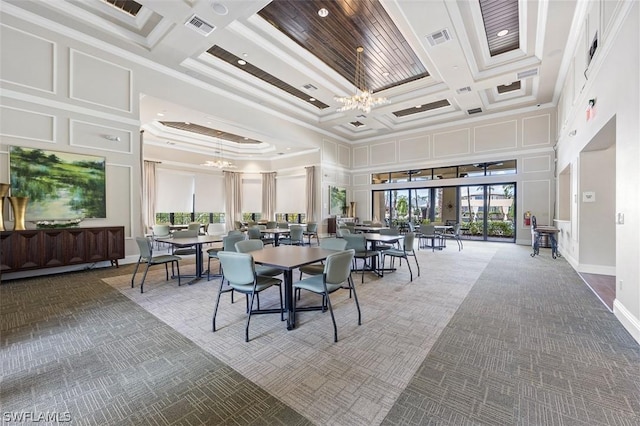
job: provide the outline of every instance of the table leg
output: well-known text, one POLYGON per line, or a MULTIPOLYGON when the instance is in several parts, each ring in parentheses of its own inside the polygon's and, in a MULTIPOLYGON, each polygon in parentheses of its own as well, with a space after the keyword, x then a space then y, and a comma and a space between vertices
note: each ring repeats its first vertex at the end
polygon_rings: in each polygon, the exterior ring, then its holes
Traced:
POLYGON ((279 233, 275 232, 277 233, 274 233, 274 246, 279 246, 279 233))
POLYGON ((293 314, 293 290, 292 286, 293 282, 293 270, 283 270, 285 291, 284 297, 285 299, 285 308, 287 315, 287 330, 291 330, 295 328, 295 318, 293 314))

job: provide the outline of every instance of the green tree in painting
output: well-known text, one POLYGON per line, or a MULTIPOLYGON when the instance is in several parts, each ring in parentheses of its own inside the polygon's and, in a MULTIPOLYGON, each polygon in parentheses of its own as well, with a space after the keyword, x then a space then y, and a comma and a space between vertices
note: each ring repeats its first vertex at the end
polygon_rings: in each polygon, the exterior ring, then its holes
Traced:
POLYGON ((330 188, 330 214, 340 214, 345 212, 347 203, 346 200, 346 189, 332 186, 330 188))
MULTIPOLYGON (((106 217, 105 187, 105 166, 104 159, 99 157, 71 154, 66 154, 27 148, 12 147, 10 154, 10 180, 13 195, 29 197, 31 206, 43 206, 39 215, 47 214, 47 207, 53 203, 59 206, 65 206, 65 213, 57 212, 48 214, 66 216, 100 218, 106 217)), ((56 219, 61 217, 50 217, 42 217, 56 219)))

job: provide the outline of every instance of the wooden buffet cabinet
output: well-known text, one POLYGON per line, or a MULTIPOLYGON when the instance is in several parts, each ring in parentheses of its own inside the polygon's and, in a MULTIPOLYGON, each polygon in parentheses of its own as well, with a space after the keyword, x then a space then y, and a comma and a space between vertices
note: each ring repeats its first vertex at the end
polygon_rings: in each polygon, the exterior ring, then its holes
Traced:
POLYGON ((125 255, 124 238, 124 226, 119 226, 105 227, 45 229, 18 231, 6 231, 0 232, 0 273, 6 273, 37 269, 57 267, 104 261, 110 261, 117 266, 118 259, 123 259, 125 255))

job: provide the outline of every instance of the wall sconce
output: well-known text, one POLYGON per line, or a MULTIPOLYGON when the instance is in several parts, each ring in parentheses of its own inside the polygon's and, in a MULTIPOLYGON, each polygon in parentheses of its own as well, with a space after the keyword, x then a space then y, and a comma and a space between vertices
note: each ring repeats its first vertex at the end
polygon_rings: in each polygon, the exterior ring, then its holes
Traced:
POLYGON ((103 135, 104 138, 110 141, 119 142, 121 141, 121 138, 119 136, 111 135, 103 135))

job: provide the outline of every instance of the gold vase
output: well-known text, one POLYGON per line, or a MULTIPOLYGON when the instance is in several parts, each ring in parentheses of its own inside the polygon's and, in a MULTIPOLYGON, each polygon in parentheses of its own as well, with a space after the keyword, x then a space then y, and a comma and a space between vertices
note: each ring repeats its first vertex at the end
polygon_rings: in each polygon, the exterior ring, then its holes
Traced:
POLYGON ((350 204, 349 217, 356 217, 356 202, 351 201, 350 204))
POLYGON ((0 231, 5 231, 4 222, 4 199, 8 192, 10 188, 10 184, 0 183, 0 231))
POLYGON ((21 230, 26 230, 25 224, 25 220, 26 208, 28 203, 29 197, 13 197, 13 196, 9 198, 13 210, 14 220, 14 231, 21 230))

